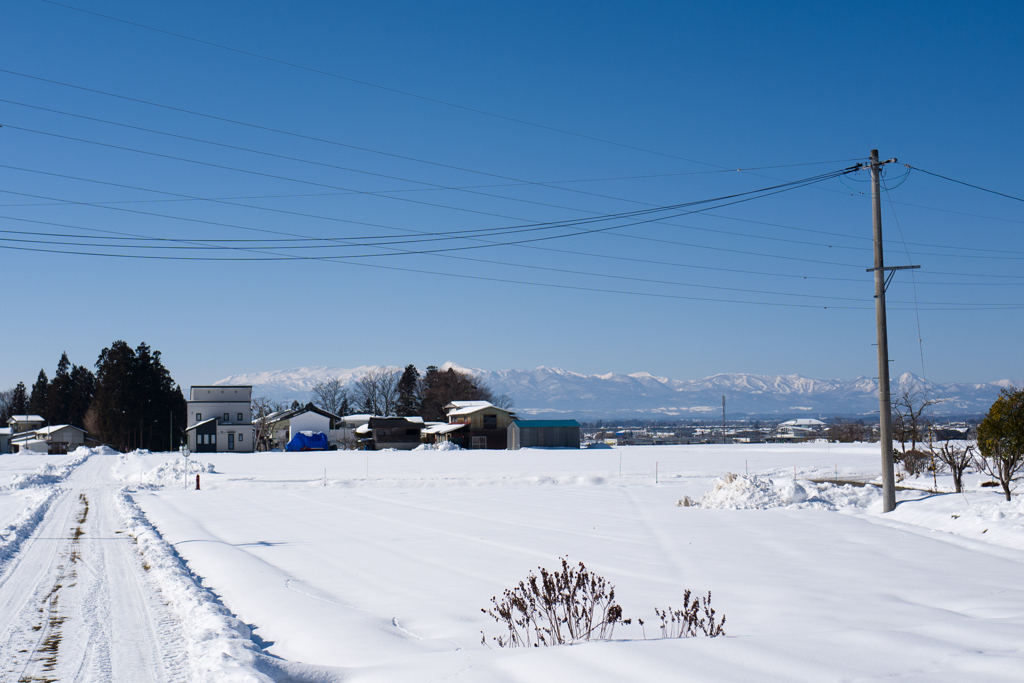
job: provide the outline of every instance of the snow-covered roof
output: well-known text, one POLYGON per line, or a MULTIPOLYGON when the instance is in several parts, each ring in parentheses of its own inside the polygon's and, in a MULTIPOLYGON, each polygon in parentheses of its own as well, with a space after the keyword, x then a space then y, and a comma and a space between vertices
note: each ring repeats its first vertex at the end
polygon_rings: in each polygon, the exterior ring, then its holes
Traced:
POLYGON ((60 425, 54 425, 38 429, 34 433, 41 436, 45 435, 49 435, 68 428, 78 430, 84 434, 87 430, 68 424, 64 424, 60 425))
POLYGON ((415 423, 424 424, 423 418, 418 416, 410 416, 408 417, 404 417, 404 419, 410 422, 415 423))
POLYGON ((0 436, 9 436, 13 433, 13 429, 9 427, 3 427, 1 428, 0 429, 0 436))
POLYGON ((341 418, 344 422, 349 423, 356 423, 354 422, 367 423, 371 418, 379 416, 371 414, 352 414, 350 415, 346 415, 341 418))
POLYGON ((442 423, 435 423, 421 431, 424 434, 446 434, 467 427, 467 424, 463 423, 456 423, 452 424, 442 423))
POLYGON ((824 422, 820 420, 809 418, 800 418, 786 421, 781 423, 780 426, 814 427, 825 426, 824 422))
POLYGON ((453 401, 444 407, 447 408, 455 408, 459 409, 461 408, 478 407, 476 408, 491 406, 492 404, 487 401, 453 401))
POLYGON ((37 422, 42 423, 46 421, 42 416, 36 415, 12 415, 7 422, 22 423, 30 423, 37 422))
POLYGON ((364 424, 354 429, 355 433, 360 434, 366 434, 371 433, 371 428, 370 430, 369 424, 364 424))
POLYGON ((185 432, 193 430, 203 425, 205 425, 211 422, 216 422, 217 418, 209 418, 209 419, 199 422, 187 428, 185 432))
POLYGON ((504 409, 498 408, 489 402, 483 401, 473 401, 469 402, 453 402, 453 404, 458 403, 469 404, 448 410, 447 416, 456 416, 467 415, 478 412, 485 409, 493 409, 502 410, 508 413, 504 409))

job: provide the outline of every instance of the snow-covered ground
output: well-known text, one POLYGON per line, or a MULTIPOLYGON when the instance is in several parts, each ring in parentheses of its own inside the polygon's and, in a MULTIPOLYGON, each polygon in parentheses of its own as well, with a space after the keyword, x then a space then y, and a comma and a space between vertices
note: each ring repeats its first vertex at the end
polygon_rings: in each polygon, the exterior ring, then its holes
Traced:
MULTIPOLYGON (((109 459, 112 477, 130 488, 122 503, 144 556, 166 564, 155 578, 185 625, 205 625, 227 668, 269 681, 553 681, 558 680, 831 681, 1019 681, 1024 667, 1024 511, 1017 498, 1010 504, 970 475, 966 495, 901 490, 896 512, 880 515, 877 491, 809 480, 871 480, 878 472, 878 445, 799 444, 630 448, 582 451, 201 454, 201 492, 176 455, 137 453, 109 459), (498 650, 491 640, 502 628, 479 610, 538 566, 554 567, 563 555, 609 578, 632 625, 615 630, 615 641, 526 650, 498 650), (713 606, 727 617, 726 638, 661 640, 654 609, 680 605, 684 589, 713 594, 713 606), (193 607, 206 616, 185 619, 193 607), (700 505, 679 506, 686 497, 700 505)), ((932 485, 930 478, 905 483, 920 488, 932 485)))

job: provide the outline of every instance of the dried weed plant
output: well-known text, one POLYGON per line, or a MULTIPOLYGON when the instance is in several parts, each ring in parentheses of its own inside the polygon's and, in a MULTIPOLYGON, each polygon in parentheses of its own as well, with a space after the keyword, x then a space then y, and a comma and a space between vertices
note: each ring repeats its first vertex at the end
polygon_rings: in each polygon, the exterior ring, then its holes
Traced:
POLYGON ((702 635, 709 637, 716 637, 725 635, 724 626, 726 619, 724 615, 716 622, 716 612, 711 606, 711 592, 704 598, 697 596, 691 600, 691 590, 684 590, 683 608, 674 610, 670 606, 666 611, 655 608, 655 612, 661 621, 661 632, 662 638, 686 638, 702 635))
MULTIPOLYGON (((616 624, 630 624, 631 620, 622 618, 622 607, 615 602, 615 589, 605 578, 591 572, 581 562, 574 568, 564 556, 561 560, 561 570, 551 571, 538 566, 539 576, 531 572, 513 588, 505 590, 501 599, 492 596, 492 608, 480 610, 507 628, 506 634, 492 638, 499 647, 533 647, 559 645, 583 641, 611 639, 616 624)), ((481 642, 486 644, 486 637, 481 633, 481 642)))

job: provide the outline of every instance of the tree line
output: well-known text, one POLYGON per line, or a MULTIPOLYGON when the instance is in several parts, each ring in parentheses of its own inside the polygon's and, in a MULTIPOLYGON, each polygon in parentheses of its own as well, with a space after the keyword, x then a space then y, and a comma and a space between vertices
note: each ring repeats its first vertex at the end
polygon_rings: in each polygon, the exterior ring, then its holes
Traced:
POLYGON ((359 413, 383 416, 420 416, 427 421, 442 421, 446 419, 444 406, 456 400, 478 400, 487 401, 501 408, 510 409, 514 401, 507 395, 497 395, 485 381, 474 375, 458 372, 453 369, 442 370, 435 366, 428 366, 422 376, 415 365, 409 364, 402 371, 384 368, 371 371, 358 378, 351 386, 346 386, 336 378, 318 383, 313 390, 315 405, 337 415, 359 413))
POLYGON ((137 449, 164 450, 174 447, 181 442, 186 424, 187 404, 181 390, 162 362, 161 352, 153 350, 144 342, 134 349, 120 339, 101 351, 95 365, 95 373, 86 367, 72 364, 65 353, 60 357, 52 381, 42 368, 29 393, 22 381, 11 389, 0 391, 0 423, 5 424, 12 415, 35 414, 44 418, 49 425, 70 424, 85 429, 91 438, 121 451, 137 449))

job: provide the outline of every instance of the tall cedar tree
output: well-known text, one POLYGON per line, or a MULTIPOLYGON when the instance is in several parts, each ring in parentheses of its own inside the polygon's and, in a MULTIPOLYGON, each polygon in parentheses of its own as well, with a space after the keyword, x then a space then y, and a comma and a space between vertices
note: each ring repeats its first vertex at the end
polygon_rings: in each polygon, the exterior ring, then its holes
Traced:
POLYGON ((419 372, 413 364, 408 364, 405 369, 398 383, 398 396, 396 408, 397 415, 402 416, 414 416, 420 413, 420 403, 418 393, 418 389, 420 378, 419 372))
POLYGON ((36 381, 32 386, 31 395, 29 400, 28 409, 29 413, 39 415, 49 422, 50 420, 48 406, 49 383, 45 371, 41 369, 36 381))
POLYGON ((70 402, 73 389, 70 371, 71 365, 65 352, 61 357, 47 396, 47 418, 50 424, 71 424, 68 408, 70 402))
POLYGON ((78 426, 84 426, 85 417, 93 398, 95 392, 96 382, 94 374, 85 366, 73 365, 70 373, 71 389, 69 400, 65 407, 67 418, 67 423, 78 426))
POLYGON ((23 415, 28 413, 28 397, 26 388, 23 382, 19 382, 14 389, 11 397, 9 410, 11 415, 23 415))
POLYGON ((119 450, 126 451, 137 448, 164 450, 180 443, 186 421, 186 402, 181 392, 162 363, 160 351, 151 351, 147 344, 141 343, 135 351, 120 339, 101 352, 96 365, 96 390, 91 409, 95 416, 94 424, 100 433, 95 436, 119 450), (173 415, 173 434, 171 421, 173 415))

